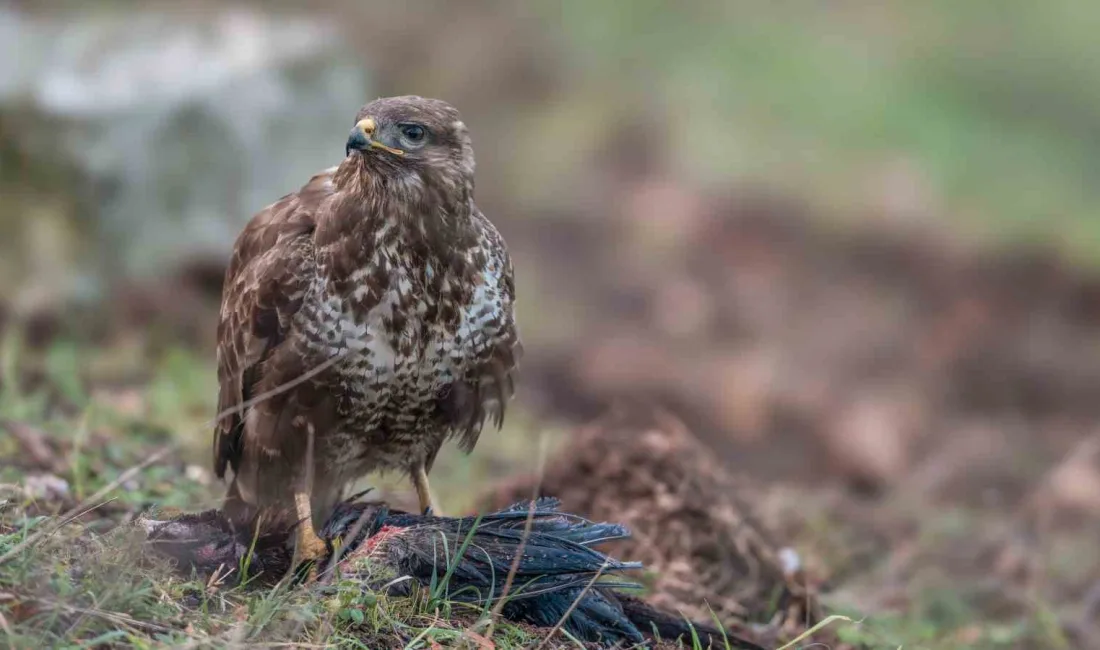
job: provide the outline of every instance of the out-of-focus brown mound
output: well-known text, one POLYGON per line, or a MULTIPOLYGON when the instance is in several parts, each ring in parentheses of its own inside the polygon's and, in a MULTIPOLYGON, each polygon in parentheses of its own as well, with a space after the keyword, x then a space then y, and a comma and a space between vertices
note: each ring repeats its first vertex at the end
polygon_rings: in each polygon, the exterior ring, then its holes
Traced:
POLYGON ((607 550, 612 556, 636 558, 647 566, 648 603, 700 620, 710 620, 712 611, 723 623, 735 627, 750 625, 769 637, 763 643, 792 634, 819 620, 819 610, 794 552, 774 540, 754 516, 744 501, 752 499, 753 488, 731 477, 684 426, 670 416, 660 415, 642 420, 635 414, 616 413, 575 433, 561 457, 552 461, 540 484, 537 477, 523 477, 506 484, 487 497, 485 505, 493 508, 532 497, 537 485, 539 494, 559 497, 566 508, 596 520, 616 520, 631 529, 632 538, 616 542, 607 550))
MULTIPOLYGON (((557 495, 570 510, 597 520, 616 520, 628 526, 634 535, 607 548, 610 555, 640 559, 649 568, 647 602, 703 620, 713 613, 725 624, 767 645, 789 640, 821 619, 825 605, 863 612, 871 622, 860 640, 896 646, 906 633, 876 624, 876 617, 953 606, 991 626, 1016 624, 1017 647, 1076 647, 1092 637, 1100 616, 1100 584, 1096 580, 1099 557, 1093 548, 1100 521, 1068 512, 1057 496, 1082 479, 1071 474, 1095 470, 1100 444, 1084 445, 1031 487, 1024 506, 1009 515, 997 508, 936 507, 929 491, 941 478, 931 469, 905 481, 897 491, 875 498, 859 498, 836 486, 809 486, 776 481, 763 483, 743 474, 733 474, 705 444, 671 416, 641 417, 646 408, 615 413, 573 433, 540 479, 524 475, 502 485, 484 498, 482 510, 540 495, 557 495), (1017 622, 1034 617, 1039 606, 1050 620, 1039 629, 1022 629, 1017 622), (1069 646, 1052 644, 1051 638, 1062 639, 1069 646)), ((946 447, 932 469, 971 461, 966 437, 946 447)), ((815 640, 840 649, 833 629, 815 633, 815 640)), ((985 638, 981 628, 962 626, 957 634, 985 638)))

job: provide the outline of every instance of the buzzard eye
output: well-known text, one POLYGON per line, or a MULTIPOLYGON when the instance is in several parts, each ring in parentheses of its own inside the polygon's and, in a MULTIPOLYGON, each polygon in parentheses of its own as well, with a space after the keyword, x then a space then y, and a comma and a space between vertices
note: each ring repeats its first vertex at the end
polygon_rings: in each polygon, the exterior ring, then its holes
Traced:
POLYGON ((423 126, 416 124, 401 124, 399 127, 403 137, 411 143, 420 143, 425 139, 427 132, 423 126))

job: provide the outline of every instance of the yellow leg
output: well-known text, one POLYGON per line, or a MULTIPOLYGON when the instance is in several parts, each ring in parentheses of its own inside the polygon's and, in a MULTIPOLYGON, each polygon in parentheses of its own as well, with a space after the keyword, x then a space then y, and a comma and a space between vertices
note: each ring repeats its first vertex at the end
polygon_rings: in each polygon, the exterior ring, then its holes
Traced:
POLYGON ((441 514, 433 507, 428 477, 423 462, 416 465, 411 473, 412 479, 417 492, 421 513, 426 515, 433 514, 437 515, 441 514))
POLYGON ((316 533, 314 529, 309 494, 305 492, 296 492, 294 496, 297 517, 299 521, 296 531, 295 565, 305 561, 318 561, 325 557, 328 549, 326 544, 316 533))

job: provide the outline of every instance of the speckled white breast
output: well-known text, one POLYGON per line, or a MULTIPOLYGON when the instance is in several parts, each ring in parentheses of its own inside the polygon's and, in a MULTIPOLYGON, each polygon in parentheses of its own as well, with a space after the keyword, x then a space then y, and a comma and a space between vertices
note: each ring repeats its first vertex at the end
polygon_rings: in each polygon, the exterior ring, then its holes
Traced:
POLYGON ((361 430, 382 427, 395 431, 423 427, 440 392, 466 372, 478 351, 490 343, 488 324, 499 320, 502 304, 499 289, 501 270, 499 263, 490 262, 483 272, 468 304, 460 306, 457 337, 438 319, 427 323, 423 320, 440 297, 427 294, 412 278, 422 276, 403 266, 401 259, 379 249, 371 262, 384 265, 391 270, 389 288, 365 315, 356 314, 356 307, 371 289, 365 282, 370 270, 362 269, 352 275, 353 282, 358 282, 351 297, 338 297, 330 289, 323 276, 319 276, 310 290, 298 324, 309 332, 309 345, 329 358, 343 356, 336 366, 346 397, 338 407, 347 427, 361 430), (391 332, 389 326, 397 309, 406 319, 401 332, 391 332))

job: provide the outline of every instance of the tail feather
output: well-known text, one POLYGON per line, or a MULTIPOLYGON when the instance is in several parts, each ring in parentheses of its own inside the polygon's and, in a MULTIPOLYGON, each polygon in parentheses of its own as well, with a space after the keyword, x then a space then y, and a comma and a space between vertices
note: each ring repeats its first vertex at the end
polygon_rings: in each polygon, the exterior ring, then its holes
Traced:
POLYGON ((687 620, 659 610, 636 598, 618 593, 617 598, 624 614, 637 628, 648 634, 653 634, 665 641, 690 643, 697 636, 702 647, 717 650, 728 647, 746 650, 764 650, 763 646, 716 627, 687 620))
POLYGON ((645 639, 643 634, 616 604, 613 597, 601 588, 584 591, 586 585, 576 585, 570 588, 558 590, 535 599, 510 599, 502 610, 506 618, 545 628, 555 626, 568 614, 563 627, 572 636, 590 642, 615 643, 625 641, 632 645, 642 644, 645 639))

